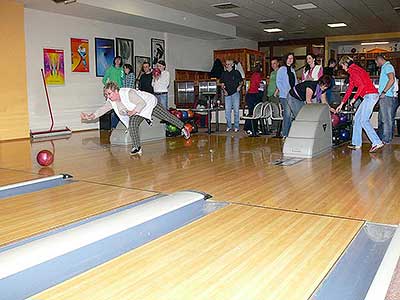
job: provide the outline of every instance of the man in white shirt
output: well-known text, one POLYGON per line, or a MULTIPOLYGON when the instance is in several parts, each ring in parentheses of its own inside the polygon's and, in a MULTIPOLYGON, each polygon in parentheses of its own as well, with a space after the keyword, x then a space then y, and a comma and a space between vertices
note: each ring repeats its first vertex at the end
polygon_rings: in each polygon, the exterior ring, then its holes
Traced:
POLYGON ((166 68, 166 64, 164 60, 159 60, 156 65, 156 66, 161 72, 160 76, 153 77, 152 85, 154 90, 154 94, 157 98, 160 104, 164 106, 164 108, 168 108, 168 89, 170 81, 170 76, 169 72, 165 70, 166 68))

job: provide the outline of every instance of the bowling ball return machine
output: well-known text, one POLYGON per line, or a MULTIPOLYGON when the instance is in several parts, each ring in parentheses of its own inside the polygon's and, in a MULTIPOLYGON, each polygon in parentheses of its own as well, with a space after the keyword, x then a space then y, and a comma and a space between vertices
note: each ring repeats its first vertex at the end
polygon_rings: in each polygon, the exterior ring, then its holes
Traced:
POLYGON ((283 155, 286 157, 292 157, 311 158, 329 151, 332 147, 332 124, 329 106, 325 104, 307 104, 302 107, 296 118, 292 123, 288 136, 285 141, 283 149, 283 155))

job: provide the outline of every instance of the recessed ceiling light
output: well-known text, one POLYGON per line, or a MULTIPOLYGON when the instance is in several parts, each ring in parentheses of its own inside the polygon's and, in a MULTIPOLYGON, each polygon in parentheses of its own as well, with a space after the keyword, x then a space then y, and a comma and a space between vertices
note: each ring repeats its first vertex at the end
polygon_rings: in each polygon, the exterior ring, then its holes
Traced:
POLYGON ((270 33, 280 32, 283 30, 279 28, 267 28, 265 29, 264 30, 264 31, 270 33))
POLYGON ((232 2, 227 2, 225 3, 221 3, 210 5, 213 7, 221 9, 227 9, 238 8, 240 7, 236 5, 231 3, 232 2))
POLYGON ((363 42, 365 43, 361 43, 361 45, 378 45, 389 44, 389 42, 363 42))
POLYGON ((344 23, 330 23, 332 24, 327 24, 328 26, 332 28, 345 27, 348 25, 344 23))
POLYGON ((307 3, 303 4, 293 5, 293 7, 299 10, 303 10, 317 8, 317 6, 312 3, 307 3))
POLYGON ((215 14, 218 16, 223 18, 227 18, 236 17, 240 15, 234 13, 228 12, 230 13, 225 13, 215 14))

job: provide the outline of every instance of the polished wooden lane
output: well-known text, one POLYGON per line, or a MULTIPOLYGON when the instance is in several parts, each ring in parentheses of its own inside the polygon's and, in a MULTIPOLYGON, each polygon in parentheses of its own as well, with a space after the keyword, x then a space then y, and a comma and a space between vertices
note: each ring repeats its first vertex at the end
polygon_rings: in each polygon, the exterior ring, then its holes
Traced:
POLYGON ((261 299, 267 300, 278 299, 288 299, 305 300, 309 297, 361 226, 362 222, 335 218, 307 215, 239 205, 231 205, 167 235, 91 270, 33 297, 36 300, 70 300, 93 299, 99 300, 112 299, 124 300, 139 299, 187 300, 194 299, 242 300, 261 299))
POLYGON ((29 173, 28 173, 20 171, 9 170, 0 168, 0 186, 2 186, 16 183, 35 179, 39 178, 43 177, 37 174, 29 173))
MULTIPOLYGON (((143 157, 136 159, 129 157, 127 147, 110 147, 105 139, 100 139, 98 131, 75 134, 68 140, 55 141, 56 159, 51 169, 46 170, 54 173, 67 172, 80 179, 121 186, 170 193, 178 190, 193 189, 208 192, 216 199, 290 210, 368 220, 376 222, 396 224, 400 223, 400 205, 397 200, 400 189, 400 146, 396 145, 388 146, 381 152, 371 156, 367 151, 369 145, 365 145, 363 151, 351 151, 343 147, 315 159, 307 160, 290 167, 273 166, 271 162, 281 157, 281 140, 263 137, 250 139, 242 134, 214 135, 197 135, 192 138, 192 143, 187 143, 181 138, 174 138, 145 144, 143 157)), ((43 172, 43 169, 26 159, 23 166, 20 161, 7 160, 2 162, 0 156, 0 165, 32 172, 43 172)), ((32 151, 26 155, 30 157, 50 144, 32 144, 32 151)), ((11 148, 19 146, 10 144, 11 148)))
POLYGON ((0 245, 4 245, 45 231, 78 221, 103 212, 155 195, 154 193, 149 192, 82 182, 73 183, 31 193, 8 198, 0 200, 0 245))

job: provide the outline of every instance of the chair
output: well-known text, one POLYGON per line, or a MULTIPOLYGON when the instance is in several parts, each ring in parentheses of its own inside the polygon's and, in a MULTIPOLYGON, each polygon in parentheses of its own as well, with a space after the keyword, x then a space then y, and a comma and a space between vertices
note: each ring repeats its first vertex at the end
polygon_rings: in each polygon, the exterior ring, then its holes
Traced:
POLYGON ((244 120, 251 120, 252 130, 252 135, 250 136, 256 137, 259 135, 255 132, 254 123, 261 119, 263 115, 263 105, 265 105, 261 102, 255 105, 257 106, 254 107, 253 114, 251 115, 243 116, 239 119, 244 120))
POLYGON ((280 135, 283 119, 283 110, 281 104, 279 103, 270 102, 269 104, 268 102, 268 106, 271 112, 271 116, 268 120, 268 124, 271 125, 273 121, 279 121, 279 123, 278 128, 276 133, 276 137, 280 137, 280 135))
POLYGON ((271 133, 269 132, 268 119, 269 121, 272 115, 272 111, 270 105, 270 103, 264 102, 263 103, 262 112, 262 116, 260 119, 260 121, 262 129, 263 134, 267 135, 267 134, 271 133))

